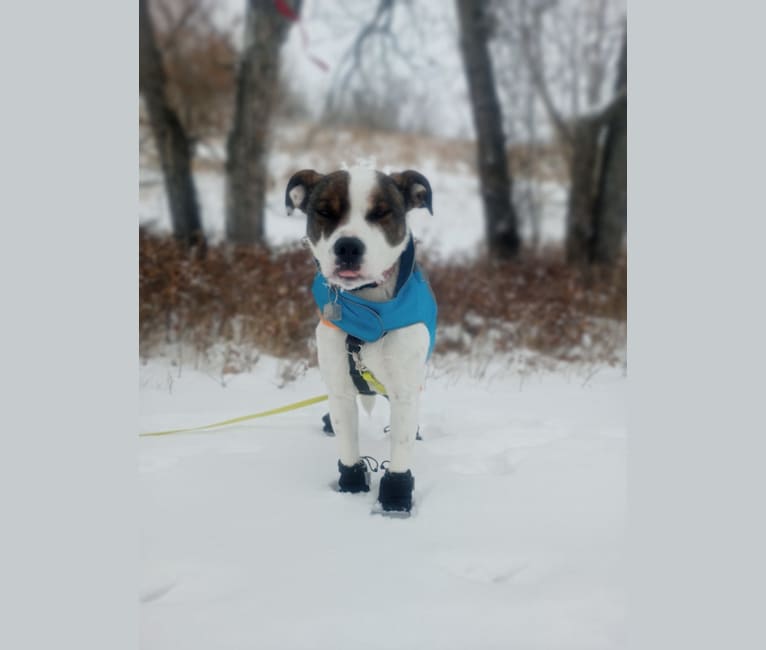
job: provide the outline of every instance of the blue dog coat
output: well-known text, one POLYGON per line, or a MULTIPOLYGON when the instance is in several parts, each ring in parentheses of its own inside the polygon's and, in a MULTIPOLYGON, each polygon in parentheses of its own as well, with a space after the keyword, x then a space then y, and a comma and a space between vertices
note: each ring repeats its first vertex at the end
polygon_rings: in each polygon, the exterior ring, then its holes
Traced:
POLYGON ((319 271, 313 280, 312 293, 323 317, 347 333, 367 343, 377 341, 389 331, 422 322, 427 327, 430 338, 428 357, 430 357, 435 343, 436 333, 437 309, 436 302, 428 282, 415 261, 413 240, 411 237, 401 258, 398 278, 393 298, 385 302, 376 302, 367 300, 355 295, 354 291, 345 291, 329 284, 324 276, 319 271), (339 315, 336 307, 324 309, 328 305, 339 307, 339 315))

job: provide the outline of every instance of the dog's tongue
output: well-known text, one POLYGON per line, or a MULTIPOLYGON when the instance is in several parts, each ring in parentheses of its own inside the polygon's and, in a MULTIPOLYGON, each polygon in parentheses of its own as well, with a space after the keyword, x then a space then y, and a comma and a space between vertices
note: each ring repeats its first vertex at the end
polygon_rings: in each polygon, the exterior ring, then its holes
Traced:
POLYGON ((337 270, 337 275, 343 278, 354 279, 360 276, 360 272, 352 270, 337 270))

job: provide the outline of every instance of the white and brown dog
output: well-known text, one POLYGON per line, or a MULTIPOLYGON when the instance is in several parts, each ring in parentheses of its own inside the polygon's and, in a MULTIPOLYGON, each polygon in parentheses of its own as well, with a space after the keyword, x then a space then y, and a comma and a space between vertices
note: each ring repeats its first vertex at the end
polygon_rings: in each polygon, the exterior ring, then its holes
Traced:
POLYGON ((380 482, 378 501, 384 511, 410 512, 414 485, 411 464, 417 432, 420 394, 424 381, 426 363, 435 343, 436 305, 430 286, 415 262, 413 238, 406 217, 411 209, 425 207, 432 213, 432 195, 429 181, 419 172, 409 171, 387 175, 367 168, 356 167, 324 175, 308 169, 293 174, 285 191, 288 214, 298 207, 307 217, 307 240, 319 268, 312 289, 321 313, 316 332, 319 366, 329 393, 330 420, 339 443, 339 490, 345 492, 369 491, 369 475, 359 450, 357 396, 361 394, 364 408, 371 409, 374 394, 384 394, 390 402, 391 460, 380 482))

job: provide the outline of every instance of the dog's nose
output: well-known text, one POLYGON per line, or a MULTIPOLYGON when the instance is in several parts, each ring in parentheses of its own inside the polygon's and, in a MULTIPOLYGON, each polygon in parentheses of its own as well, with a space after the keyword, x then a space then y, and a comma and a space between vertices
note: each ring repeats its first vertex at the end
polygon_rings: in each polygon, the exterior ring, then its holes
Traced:
POLYGON ((360 239, 353 237, 342 237, 335 242, 334 251, 339 265, 344 268, 351 269, 355 269, 359 267, 362 256, 365 250, 365 245, 360 239))

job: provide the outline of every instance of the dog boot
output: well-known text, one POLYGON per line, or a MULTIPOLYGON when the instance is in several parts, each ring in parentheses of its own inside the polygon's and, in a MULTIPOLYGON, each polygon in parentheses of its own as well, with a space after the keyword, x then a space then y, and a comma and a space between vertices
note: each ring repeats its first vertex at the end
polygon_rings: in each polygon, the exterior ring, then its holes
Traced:
POLYGON ((322 417, 323 423, 323 431, 329 436, 334 436, 335 434, 331 421, 329 412, 322 417))
POLYGON ((369 492, 369 475, 365 462, 361 460, 353 466, 345 466, 339 459, 338 464, 340 475, 337 489, 341 492, 348 492, 352 493, 365 492, 369 492))
POLYGON ((384 475, 381 479, 378 499, 384 511, 399 511, 410 512, 412 505, 412 495, 414 488, 414 478, 409 469, 405 472, 393 472, 386 470, 384 475))

